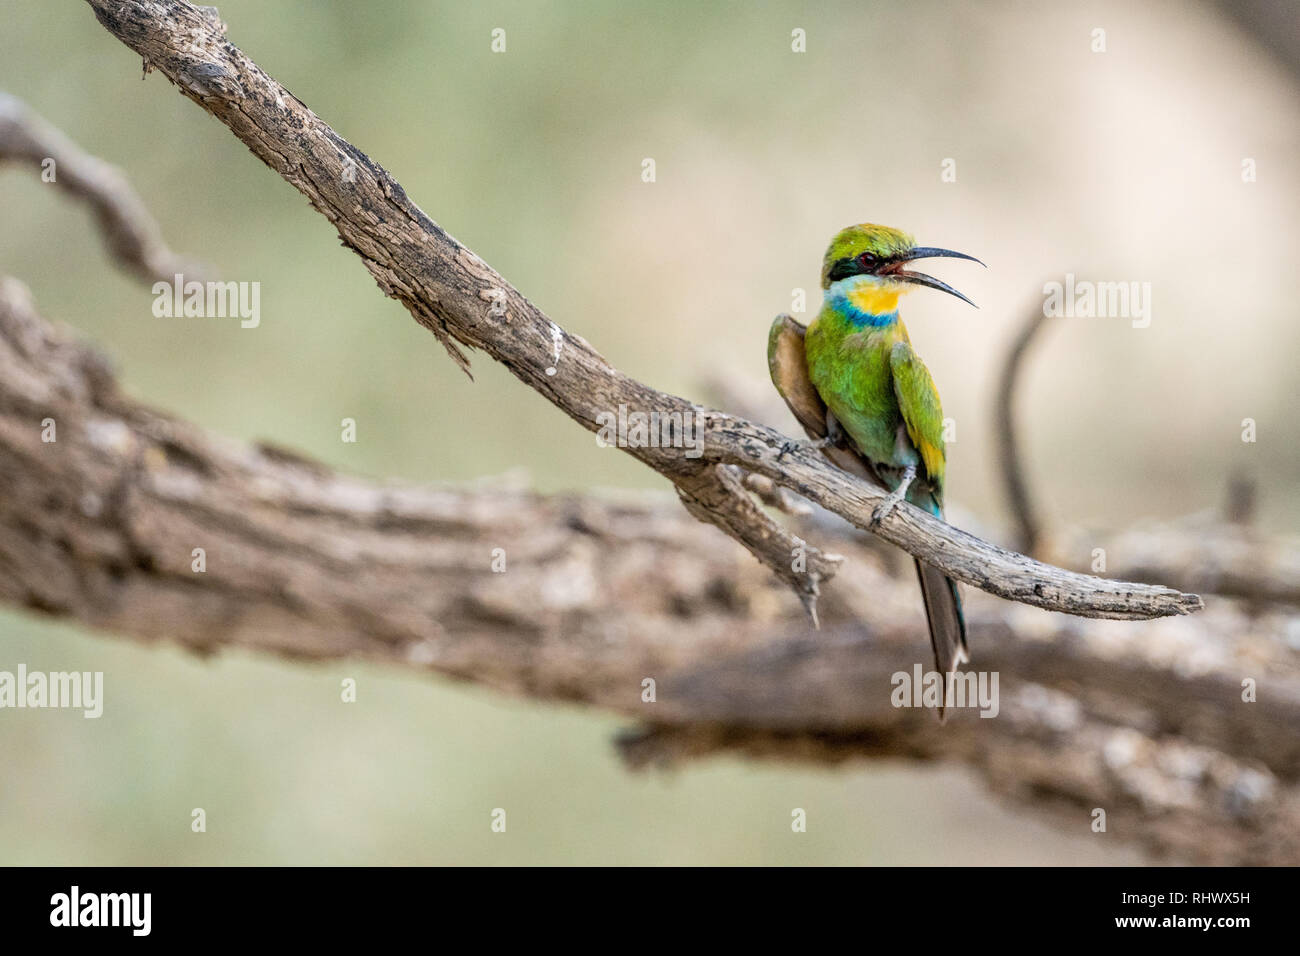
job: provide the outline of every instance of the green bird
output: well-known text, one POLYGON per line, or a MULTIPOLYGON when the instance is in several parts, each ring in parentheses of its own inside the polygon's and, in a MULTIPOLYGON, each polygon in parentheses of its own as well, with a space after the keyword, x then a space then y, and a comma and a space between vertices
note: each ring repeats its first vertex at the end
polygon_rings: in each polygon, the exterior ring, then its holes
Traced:
MULTIPOLYGON (((951 250, 917 246, 910 234, 874 223, 847 227, 835 236, 825 254, 821 277, 824 299, 820 312, 803 335, 802 348, 805 369, 798 368, 798 325, 785 316, 778 319, 769 341, 769 362, 775 384, 807 426, 807 401, 802 416, 793 395, 802 385, 798 374, 804 371, 825 408, 824 439, 806 444, 823 449, 836 462, 830 447, 850 449, 862 463, 856 469, 891 493, 872 515, 872 524, 878 523, 903 499, 942 519, 945 472, 945 447, 940 399, 931 375, 914 351, 897 309, 901 296, 920 285, 946 292, 974 305, 963 295, 936 278, 903 267, 921 258, 949 257, 980 261, 951 250)), ((938 672, 945 676, 968 658, 965 624, 956 582, 918 559, 916 563, 938 672)))

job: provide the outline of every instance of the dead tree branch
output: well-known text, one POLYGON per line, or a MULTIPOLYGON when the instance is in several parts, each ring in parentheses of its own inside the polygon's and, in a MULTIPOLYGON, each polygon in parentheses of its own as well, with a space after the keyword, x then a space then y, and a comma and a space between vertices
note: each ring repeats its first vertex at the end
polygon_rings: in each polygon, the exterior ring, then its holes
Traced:
POLYGON ((1145 627, 1051 615, 974 593, 967 605, 972 629, 980 633, 982 666, 1001 677, 998 720, 961 710, 941 729, 925 708, 893 706, 896 675, 913 673, 929 657, 912 575, 894 576, 866 539, 845 527, 821 531, 847 559, 838 584, 823 600, 824 631, 814 634, 772 576, 661 495, 618 500, 538 495, 509 487, 421 488, 356 481, 283 451, 228 442, 123 396, 98 354, 39 316, 25 286, 0 278, 0 602, 149 641, 171 639, 203 654, 236 647, 309 659, 356 657, 447 675, 543 701, 577 701, 626 715, 647 727, 622 745, 633 764, 664 762, 723 751, 825 762, 872 755, 956 761, 972 768, 998 793, 1049 812, 1058 823, 1086 832, 1094 807, 1107 809, 1110 833, 1163 853, 1206 863, 1295 863, 1300 857, 1300 655, 1287 643, 1293 619, 1276 612, 1250 617, 1231 600, 1218 600, 1206 614, 1153 621, 1145 627), (1241 700, 1245 676, 1259 685, 1258 702, 1241 700))
POLYGON ((598 416, 623 406, 682 421, 703 420, 703 454, 688 458, 681 448, 645 447, 623 449, 670 480, 693 515, 714 524, 743 545, 795 590, 809 610, 838 564, 833 556, 800 540, 767 515, 723 465, 736 465, 805 497, 967 583, 1011 600, 1082 616, 1140 619, 1193 612, 1203 607, 1199 597, 1158 586, 1109 581, 1052 567, 990 544, 906 505, 896 508, 879 527, 870 527, 870 515, 884 493, 802 449, 779 458, 787 439, 772 429, 655 390, 613 369, 586 341, 562 330, 482 260, 451 237, 414 204, 385 170, 337 133, 225 38, 225 27, 215 16, 182 0, 87 0, 103 25, 233 133, 335 225, 345 245, 357 253, 385 293, 400 300, 420 323, 433 333, 462 368, 469 370, 463 348, 481 349, 587 429, 598 431, 598 416), (554 376, 543 372, 551 366, 555 335, 559 336, 565 357, 554 376), (791 555, 798 547, 808 558, 804 571, 791 569, 791 555))
MULTIPOLYGON (((824 761, 869 755, 956 760, 974 768, 995 791, 1052 813, 1061 825, 1081 827, 1096 806, 1107 808, 1114 833, 1159 852, 1204 862, 1294 862, 1300 810, 1293 725, 1299 715, 1295 655, 1286 653, 1287 618, 1270 616, 1250 626, 1223 601, 1208 615, 1157 622, 1140 634, 1115 623, 1048 617, 976 594, 968 610, 1005 685, 999 720, 959 719, 940 732, 924 710, 885 706, 898 674, 916 667, 924 633, 910 577, 894 578, 867 536, 819 526, 852 561, 826 604, 827 631, 815 637, 779 598, 777 581, 655 495, 625 501, 539 496, 511 488, 421 489, 353 481, 283 450, 235 445, 137 405, 119 392, 103 358, 42 320, 21 283, 0 278, 0 601, 147 640, 172 639, 204 654, 235 646, 305 658, 362 657, 438 672, 543 700, 579 700, 638 719, 646 729, 624 738, 623 752, 632 764, 673 761, 730 749, 765 757, 824 761), (1267 700, 1244 706, 1236 682, 1247 671, 1268 686, 1267 700), (656 681, 654 700, 645 700, 645 679, 656 681)), ((764 497, 773 489, 752 473, 744 480, 764 497)), ((1143 553, 1140 534, 1121 553, 1143 553)))
POLYGON ((0 163, 11 162, 28 165, 51 177, 51 184, 89 205, 95 216, 112 261, 138 277, 151 282, 157 280, 172 282, 177 273, 192 279, 203 279, 206 272, 204 268, 172 252, 163 241, 158 227, 121 172, 99 158, 87 154, 57 129, 45 122, 14 97, 0 92, 0 163))
POLYGON ((1136 580, 1168 580, 1179 586, 1265 605, 1271 604, 1300 606, 1300 541, 1258 530, 1209 514, 1195 515, 1164 523, 1151 523, 1105 536, 1069 528, 1053 535, 1052 546, 1058 560, 1068 564, 1090 554, 1099 541, 1104 541, 1115 571, 1136 580))

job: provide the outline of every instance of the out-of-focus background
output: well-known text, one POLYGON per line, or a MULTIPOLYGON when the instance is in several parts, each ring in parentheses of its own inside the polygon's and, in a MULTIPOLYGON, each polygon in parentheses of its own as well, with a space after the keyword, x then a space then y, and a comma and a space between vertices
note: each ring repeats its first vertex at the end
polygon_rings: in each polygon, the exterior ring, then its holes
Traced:
MULTIPOLYGON (((989 269, 948 262, 936 270, 981 306, 923 292, 905 301, 905 318, 958 430, 949 452, 950 497, 992 528, 1005 518, 992 455, 991 388, 1010 335, 1053 277, 1151 282, 1151 326, 1137 329, 1126 319, 1064 319, 1042 338, 1024 384, 1024 434, 1033 480, 1054 521, 1114 527, 1218 506, 1233 471, 1258 480, 1262 524, 1293 532, 1300 517, 1300 417, 1295 416, 1300 100, 1294 77, 1215 6, 1199 3, 597 3, 224 0, 230 39, 401 182, 429 215, 622 369, 663 389, 708 400, 703 383, 715 372, 763 387, 767 324, 804 288, 815 311, 821 251, 840 226, 874 220, 982 258, 989 269), (1241 441, 1242 419, 1256 420, 1258 441, 1241 441), (506 30, 506 52, 490 51, 492 29, 506 30), (642 182, 642 159, 655 159, 656 182, 642 182), (806 30, 806 52, 791 51, 793 29, 806 30)), ((105 671, 105 716, 87 721, 76 711, 0 711, 0 863, 1134 863, 1142 855, 1081 823, 1072 835, 996 803, 961 771, 861 763, 832 771, 719 759, 667 775, 626 773, 609 742, 621 721, 359 665, 303 666, 233 653, 204 660, 0 611, 0 669, 105 671), (490 833, 492 808, 511 808, 508 836, 490 833), (343 676, 360 680, 356 705, 338 702, 343 676), (790 808, 809 811, 808 834, 791 835, 790 808), (190 833, 190 808, 207 810, 208 833, 190 833)), ((0 86, 130 176, 176 249, 211 263, 223 278, 261 282, 261 328, 240 330, 237 320, 153 318, 149 289, 113 270, 85 213, 23 170, 0 170, 0 271, 28 282, 44 315, 72 324, 117 359, 125 387, 150 403, 237 439, 268 439, 352 472, 417 481, 468 480, 523 468, 541 489, 664 486, 649 470, 606 448, 481 355, 471 384, 399 305, 385 298, 323 219, 221 127, 104 31, 84 4, 0 0, 0 86), (358 420, 359 442, 340 442, 341 418, 358 420)))

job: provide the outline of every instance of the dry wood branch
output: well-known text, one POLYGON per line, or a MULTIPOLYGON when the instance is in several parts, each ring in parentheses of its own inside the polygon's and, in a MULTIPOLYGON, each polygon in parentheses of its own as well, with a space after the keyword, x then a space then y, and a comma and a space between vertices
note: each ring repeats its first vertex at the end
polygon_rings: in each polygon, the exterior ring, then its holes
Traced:
POLYGON ((66 136, 34 114, 20 100, 0 92, 0 162, 22 163, 43 171, 46 163, 52 161, 52 185, 87 203, 94 213, 113 262, 144 280, 172 282, 178 273, 192 279, 205 279, 206 269, 171 251, 162 240, 158 227, 123 175, 108 163, 84 152, 66 136))
POLYGON ((786 439, 774 430, 657 391, 614 370, 585 340, 563 331, 482 260, 436 225, 380 166, 343 138, 228 41, 221 21, 182 0, 87 0, 103 26, 222 123, 331 221, 387 294, 400 300, 467 371, 463 347, 481 349, 587 429, 597 431, 599 415, 623 406, 689 422, 699 415, 705 424, 703 456, 690 459, 680 448, 646 447, 625 450, 672 481, 694 515, 723 529, 791 585, 809 608, 835 564, 828 558, 815 563, 803 579, 790 569, 791 535, 751 504, 719 465, 737 465, 796 492, 970 584, 1009 599, 1079 615, 1139 619, 1192 612, 1203 607, 1199 597, 1156 586, 1107 581, 1054 568, 981 541, 904 504, 874 529, 868 518, 884 493, 805 451, 777 459, 786 439), (550 377, 555 334, 561 337, 564 359, 550 377))
POLYGON ((544 497, 510 487, 419 488, 359 481, 279 450, 232 443, 137 404, 121 393, 97 353, 42 320, 21 283, 0 278, 0 602, 146 640, 173 640, 200 652, 246 648, 304 658, 360 657, 456 677, 544 701, 580 701, 626 715, 649 727, 623 744, 629 761, 660 762, 722 751, 821 762, 876 755, 961 762, 1010 799, 1046 808, 1060 824, 1085 832, 1094 806, 1107 809, 1111 834, 1184 859, 1213 863, 1300 862, 1300 655, 1287 641, 1295 619, 1276 613, 1253 616, 1226 600, 1200 616, 1164 618, 1143 628, 1048 614, 974 594, 967 607, 986 668, 1000 676, 1000 712, 989 721, 962 710, 941 729, 926 709, 893 707, 894 678, 928 662, 924 625, 910 572, 899 577, 847 527, 822 531, 847 558, 838 586, 824 598, 820 634, 781 596, 784 585, 661 495, 605 500, 570 496, 544 497), (1241 679, 1259 681, 1259 703, 1241 701, 1241 679), (506 549, 506 572, 491 570, 496 547, 506 549), (205 550, 206 571, 193 571, 193 548, 205 550), (41 440, 46 418, 56 422, 56 442, 41 440), (656 681, 656 701, 642 699, 644 679, 656 681))
POLYGON ((1052 547, 1058 560, 1065 564, 1083 563, 1094 547, 1105 546, 1110 567, 1134 580, 1165 580, 1199 592, 1244 599, 1258 603, 1300 606, 1300 540, 1265 533, 1212 515, 1194 515, 1174 521, 1150 523, 1110 535, 1070 528, 1052 534, 1052 547))

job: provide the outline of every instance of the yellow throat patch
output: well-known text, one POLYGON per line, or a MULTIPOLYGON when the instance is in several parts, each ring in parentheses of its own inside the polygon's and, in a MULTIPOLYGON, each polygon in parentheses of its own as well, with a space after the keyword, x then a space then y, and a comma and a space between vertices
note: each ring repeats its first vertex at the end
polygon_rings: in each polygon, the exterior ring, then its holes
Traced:
POLYGON ((909 290, 905 284, 891 281, 885 282, 861 282, 846 292, 846 298, 855 309, 868 314, 883 315, 897 311, 900 296, 909 290))

